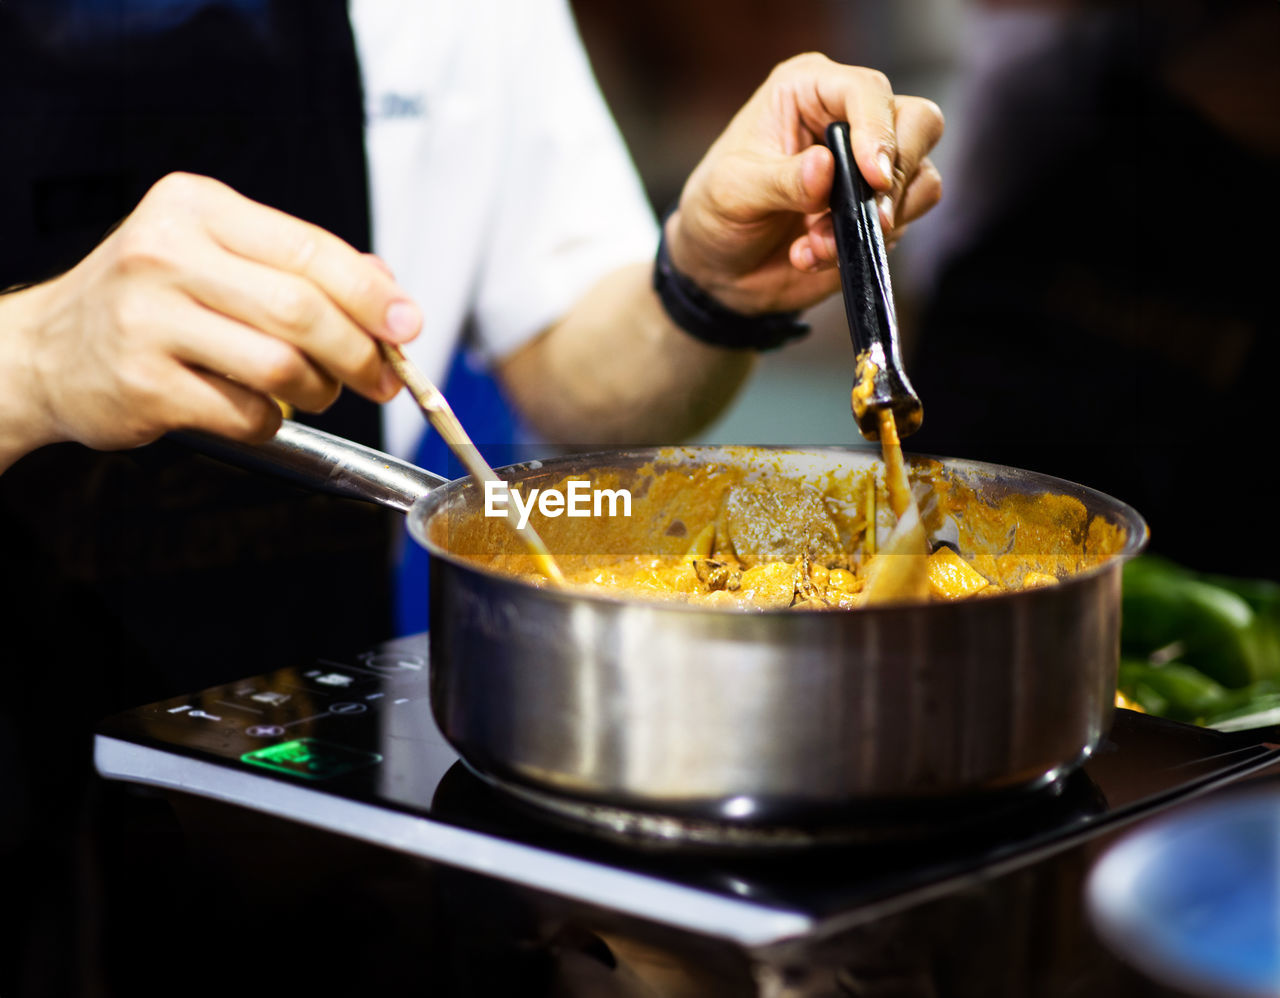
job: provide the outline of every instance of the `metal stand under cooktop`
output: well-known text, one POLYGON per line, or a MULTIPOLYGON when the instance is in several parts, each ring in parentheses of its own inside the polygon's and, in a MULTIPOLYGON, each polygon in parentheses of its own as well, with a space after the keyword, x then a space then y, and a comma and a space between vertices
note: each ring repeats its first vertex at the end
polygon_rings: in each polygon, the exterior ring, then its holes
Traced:
POLYGON ((95 760, 102 776, 193 794, 324 830, 583 903, 753 949, 846 929, 1049 856, 1128 821, 1275 763, 1280 750, 1250 732, 1225 735, 1119 710, 1110 737, 1081 771, 996 820, 971 822, 928 837, 770 850, 655 850, 606 840, 539 815, 470 773, 443 739, 430 716, 426 637, 422 635, 387 643, 361 653, 293 667, 128 711, 103 722, 96 737, 95 760))

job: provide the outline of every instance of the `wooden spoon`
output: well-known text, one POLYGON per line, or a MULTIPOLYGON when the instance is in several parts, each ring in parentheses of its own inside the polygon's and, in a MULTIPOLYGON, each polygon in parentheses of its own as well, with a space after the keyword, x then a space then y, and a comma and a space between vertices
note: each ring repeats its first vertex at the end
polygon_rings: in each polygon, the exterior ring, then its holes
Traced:
MULTIPOLYGON (((382 353, 412 395, 430 424, 441 436, 466 469, 483 493, 486 482, 500 482, 510 493, 510 487, 500 479, 484 459, 456 416, 442 392, 409 360, 398 345, 380 341, 382 353)), ((545 544, 531 524, 520 524, 514 497, 510 496, 505 504, 507 521, 529 550, 539 571, 558 587, 566 584, 565 577, 545 544)))

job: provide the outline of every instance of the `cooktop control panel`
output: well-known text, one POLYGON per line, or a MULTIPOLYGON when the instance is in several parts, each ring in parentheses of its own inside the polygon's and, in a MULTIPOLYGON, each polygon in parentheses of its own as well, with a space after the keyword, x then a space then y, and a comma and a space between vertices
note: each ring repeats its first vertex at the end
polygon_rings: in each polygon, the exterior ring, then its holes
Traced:
POLYGON ((979 876, 994 863, 1029 862, 1132 818, 1277 762, 1280 750, 1254 733, 1222 734, 1120 710, 1107 739, 1079 772, 981 820, 931 826, 893 838, 796 849, 697 851, 614 841, 535 812, 471 772, 444 739, 431 716, 427 636, 417 634, 350 655, 317 660, 133 709, 101 723, 94 748, 101 775, 194 794, 315 826, 448 864, 750 946, 810 933, 830 918, 888 903, 899 904, 912 893, 979 876))

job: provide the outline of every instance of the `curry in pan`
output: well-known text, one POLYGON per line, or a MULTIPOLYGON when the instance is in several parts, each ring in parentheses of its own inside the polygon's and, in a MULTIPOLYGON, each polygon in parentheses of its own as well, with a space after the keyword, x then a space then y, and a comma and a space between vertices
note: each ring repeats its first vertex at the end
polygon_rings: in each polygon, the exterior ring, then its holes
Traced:
MULTIPOLYGON (((1124 546, 1125 533, 1072 496, 988 489, 977 467, 918 460, 912 463, 912 487, 930 545, 919 555, 892 553, 898 519, 890 505, 883 466, 867 455, 833 463, 829 452, 723 448, 714 460, 685 463, 675 448, 669 461, 597 468, 572 480, 589 479, 596 488, 630 489, 632 514, 572 519, 533 515, 532 521, 561 566, 571 590, 617 599, 672 601, 733 610, 852 609, 875 601, 872 584, 879 562, 911 558, 931 600, 958 600, 1051 585, 1105 561, 1124 546)), ((484 568, 540 585, 547 583, 501 521, 481 516, 474 498, 442 513, 430 524, 433 541, 484 568)), ((525 473, 520 489, 538 485, 566 490, 569 478, 539 480, 525 473)))

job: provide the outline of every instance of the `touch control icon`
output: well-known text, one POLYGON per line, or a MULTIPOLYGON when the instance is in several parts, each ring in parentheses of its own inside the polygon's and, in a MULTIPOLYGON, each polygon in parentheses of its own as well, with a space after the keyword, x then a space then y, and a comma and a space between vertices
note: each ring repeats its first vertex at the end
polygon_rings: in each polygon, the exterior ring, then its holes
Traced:
POLYGON ((383 757, 379 754, 358 750, 342 745, 309 738, 304 738, 252 751, 241 756, 244 763, 307 780, 320 780, 339 776, 351 771, 380 763, 383 757))
POLYGON ((409 652, 371 652, 361 656, 360 661, 366 668, 381 674, 393 674, 407 672, 415 673, 422 672, 426 667, 426 659, 421 655, 409 652))

